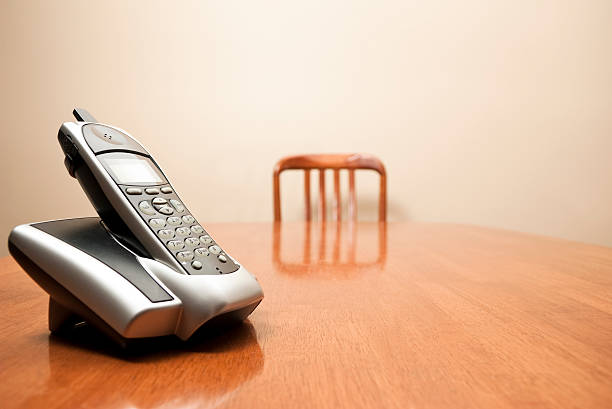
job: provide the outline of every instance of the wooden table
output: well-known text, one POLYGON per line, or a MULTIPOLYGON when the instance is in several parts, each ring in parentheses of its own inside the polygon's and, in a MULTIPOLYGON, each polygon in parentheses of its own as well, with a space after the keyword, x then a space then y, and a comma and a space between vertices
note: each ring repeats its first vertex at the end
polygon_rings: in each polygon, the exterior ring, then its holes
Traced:
POLYGON ((47 297, 9 257, 0 260, 0 405, 4 408, 44 407, 131 408, 295 408, 612 408, 612 249, 505 231, 457 225, 360 223, 356 225, 313 225, 285 223, 282 227, 269 224, 220 224, 207 226, 217 239, 260 280, 266 297, 247 322, 225 333, 216 333, 192 343, 161 345, 133 356, 114 353, 97 335, 64 339, 48 335, 46 319, 47 297))

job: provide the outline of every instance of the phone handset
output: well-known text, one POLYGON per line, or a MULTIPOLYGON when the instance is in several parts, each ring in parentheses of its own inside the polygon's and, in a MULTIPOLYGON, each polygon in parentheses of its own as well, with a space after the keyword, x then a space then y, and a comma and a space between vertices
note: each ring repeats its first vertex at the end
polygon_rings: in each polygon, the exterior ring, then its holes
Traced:
POLYGON ((135 252, 161 261, 181 273, 192 274, 227 274, 237 271, 239 267, 215 241, 197 221, 181 200, 161 169, 144 147, 127 133, 119 128, 99 123, 84 109, 76 108, 73 113, 78 122, 65 122, 59 130, 58 139, 65 155, 65 164, 71 176, 76 178, 105 224, 114 235, 135 252))

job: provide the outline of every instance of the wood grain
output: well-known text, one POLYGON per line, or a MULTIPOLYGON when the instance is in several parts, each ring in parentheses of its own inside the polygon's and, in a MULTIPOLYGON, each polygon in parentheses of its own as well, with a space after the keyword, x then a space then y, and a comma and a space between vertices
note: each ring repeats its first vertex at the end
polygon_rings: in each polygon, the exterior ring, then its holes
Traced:
POLYGON ((0 259, 0 400, 2 408, 167 408, 172 407, 277 408, 612 408, 612 249, 504 231, 457 225, 431 224, 387 224, 383 230, 378 222, 309 228, 302 223, 284 223, 281 230, 273 224, 221 224, 206 226, 226 249, 258 276, 267 297, 246 323, 226 333, 210 334, 194 343, 154 343, 138 354, 123 356, 114 352, 98 337, 85 334, 64 339, 48 335, 46 319, 47 297, 10 258, 0 259))

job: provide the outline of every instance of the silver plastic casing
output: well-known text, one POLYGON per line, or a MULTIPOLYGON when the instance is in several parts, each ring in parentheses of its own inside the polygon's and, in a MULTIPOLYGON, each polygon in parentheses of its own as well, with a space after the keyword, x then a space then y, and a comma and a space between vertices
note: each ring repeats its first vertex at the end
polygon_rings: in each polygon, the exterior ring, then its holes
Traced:
MULTIPOLYGON (((186 341, 198 328, 213 318, 226 316, 230 319, 245 319, 264 297, 258 281, 242 266, 234 273, 223 275, 191 275, 181 274, 161 262, 132 254, 134 258, 173 299, 168 301, 152 302, 130 282, 117 272, 93 256, 68 243, 29 224, 14 227, 9 237, 9 247, 14 246, 31 262, 85 305, 122 337, 129 339, 163 336, 174 334, 186 341), (225 314, 238 311, 235 315, 225 314)), ((51 222, 62 223, 70 220, 51 222)), ((109 234, 108 240, 114 240, 109 234)))
MULTIPOLYGON (((83 134, 82 127, 89 124, 97 124, 92 122, 64 122, 61 127, 61 132, 68 135, 78 150, 80 156, 86 165, 90 169, 113 208, 141 244, 150 254, 153 258, 167 265, 182 274, 186 274, 183 268, 149 228, 138 213, 125 197, 123 193, 107 171, 102 165, 87 143, 83 134)), ((98 123, 117 130, 132 138, 141 147, 143 146, 126 131, 114 126, 98 123)), ((142 151, 146 152, 143 147, 142 151)))

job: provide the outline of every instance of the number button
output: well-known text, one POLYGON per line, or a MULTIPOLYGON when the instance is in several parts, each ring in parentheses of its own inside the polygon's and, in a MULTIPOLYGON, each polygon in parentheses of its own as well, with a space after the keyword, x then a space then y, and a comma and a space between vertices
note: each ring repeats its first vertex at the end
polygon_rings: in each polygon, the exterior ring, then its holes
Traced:
POLYGON ((181 224, 181 218, 174 216, 170 217, 168 217, 167 220, 168 224, 172 226, 176 226, 181 224))
POLYGON ((211 246, 207 249, 211 252, 210 253, 217 255, 218 254, 222 251, 220 247, 216 245, 212 245, 214 246, 211 246))
POLYGON ((187 227, 180 227, 176 229, 176 234, 179 236, 186 236, 190 235, 190 229, 187 227))
POLYGON ((194 225, 196 226, 191 226, 191 231, 196 234, 199 234, 204 233, 204 229, 200 226, 198 225, 194 225))
POLYGON ((166 240, 174 238, 175 235, 173 231, 168 229, 164 229, 157 232, 158 235, 161 239, 166 240))
POLYGON ((183 251, 178 253, 177 254, 177 259, 182 262, 186 262, 191 261, 194 257, 194 255, 192 251, 183 251))
POLYGON ((142 194, 142 189, 138 188, 130 187, 126 189, 126 193, 129 195, 138 195, 142 194))
POLYGON ((185 211, 185 208, 181 202, 175 199, 171 199, 170 202, 177 212, 181 213, 185 211))
POLYGON ((183 241, 172 240, 167 243, 168 248, 173 251, 180 250, 182 250, 185 246, 185 244, 183 242, 183 241))
POLYGON ((213 240, 212 239, 209 235, 203 235, 205 236, 200 236, 200 241, 205 244, 208 245, 208 244, 212 244, 213 240))
POLYGON ((156 229, 157 228, 162 228, 166 226, 166 221, 162 219, 156 218, 154 218, 149 220, 149 224, 152 228, 156 229))
POLYGON ((148 201, 141 201, 138 206, 141 212, 147 215, 154 215, 155 213, 155 211, 148 201))
POLYGON ((191 237, 186 239, 185 240, 186 245, 194 247, 201 245, 199 239, 191 237))
POLYGON ((186 224, 191 224, 195 222, 195 220, 193 216, 189 215, 186 215, 182 217, 183 222, 186 224))
POLYGON ((174 210, 169 206, 166 205, 161 207, 157 210, 161 213, 165 215, 170 215, 174 213, 174 210))
POLYGON ((202 247, 200 248, 196 248, 194 251, 196 256, 205 257, 205 256, 209 256, 210 253, 209 253, 208 249, 202 247))

